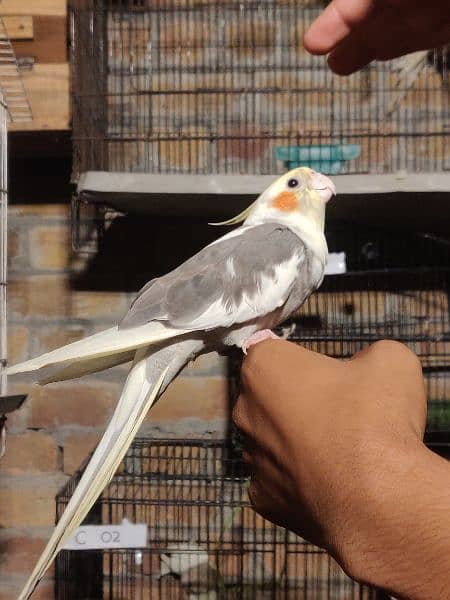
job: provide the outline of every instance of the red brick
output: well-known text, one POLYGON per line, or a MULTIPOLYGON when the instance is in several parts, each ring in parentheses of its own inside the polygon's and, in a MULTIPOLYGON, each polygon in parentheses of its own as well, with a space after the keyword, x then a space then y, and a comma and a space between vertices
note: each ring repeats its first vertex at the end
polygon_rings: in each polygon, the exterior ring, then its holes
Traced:
POLYGON ((68 203, 62 203, 58 204, 23 204, 9 207, 9 212, 10 216, 15 217, 28 216, 39 217, 43 219, 61 218, 66 219, 69 217, 70 207, 68 203))
POLYGON ((70 231, 66 225, 58 226, 40 226, 33 229, 30 235, 30 259, 32 266, 42 269, 57 270, 67 268, 70 260, 71 248, 70 231))
POLYGON ((227 414, 228 388, 226 379, 219 377, 179 377, 169 387, 155 407, 151 410, 147 418, 153 421, 176 420, 195 417, 207 420, 224 419, 227 414))
POLYGON ((85 461, 88 456, 94 449, 104 432, 79 432, 67 436, 64 441, 63 468, 64 473, 70 475, 77 471, 85 461))
POLYGON ((28 358, 28 349, 29 337, 30 337, 28 328, 21 326, 9 326, 8 331, 8 363, 13 364, 22 361, 28 358))
MULTIPOLYGON (((8 442, 9 433, 17 433, 22 432, 27 428, 29 423, 30 407, 29 401, 25 400, 20 409, 7 415, 7 420, 6 424, 7 430, 7 446, 8 442)), ((8 379, 8 394, 14 395, 17 394, 28 394, 32 385, 16 381, 12 377, 8 379)))
POLYGON ((77 326, 50 326, 43 328, 41 327, 36 333, 34 337, 37 338, 39 345, 39 353, 47 352, 78 340, 88 335, 83 327, 77 326))
MULTIPOLYGON (((25 576, 23 579, 13 583, 10 581, 6 582, 2 582, 2 588, 0 591, 0 600, 17 600, 18 595, 21 591, 26 581, 25 576)), ((42 580, 37 588, 33 593, 32 600, 49 600, 54 598, 54 585, 53 580, 51 578, 42 580)))
POLYGON ((113 321, 120 319, 127 311, 129 303, 125 294, 109 292, 73 291, 70 296, 71 312, 71 316, 76 318, 93 319, 97 317, 104 318, 113 321))
POLYGON ((19 534, 14 530, 8 535, 8 530, 0 536, 0 580, 6 576, 12 574, 18 574, 29 575, 34 566, 36 560, 47 542, 47 538, 37 537, 33 537, 29 535, 19 534))
POLYGON ((33 593, 33 600, 49 600, 54 598, 54 582, 51 576, 51 570, 49 570, 49 575, 47 575, 47 579, 40 582, 38 587, 33 593))
POLYGON ((14 318, 27 317, 66 317, 70 315, 71 308, 67 278, 60 276, 33 276, 25 279, 15 280, 10 281, 9 288, 9 308, 10 316, 14 318))
POLYGON ((20 477, 3 477, 0 488, 0 527, 48 527, 54 525, 55 517, 55 497, 67 479, 64 475, 50 476, 32 477, 28 476, 20 477))
POLYGON ((7 441, 7 452, 0 462, 0 472, 4 474, 12 474, 50 472, 57 470, 57 446, 55 440, 48 434, 41 432, 30 431, 22 434, 9 434, 7 441))
POLYGON ((109 419, 119 398, 119 387, 104 383, 85 383, 80 381, 66 382, 44 387, 34 386, 31 395, 31 415, 30 419, 31 427, 48 428, 56 428, 68 425, 77 425, 91 427, 103 426, 109 419))
POLYGON ((21 231, 19 227, 12 227, 10 224, 8 231, 8 269, 10 272, 16 270, 28 262, 28 256, 26 251, 24 242, 26 236, 21 234, 21 231))

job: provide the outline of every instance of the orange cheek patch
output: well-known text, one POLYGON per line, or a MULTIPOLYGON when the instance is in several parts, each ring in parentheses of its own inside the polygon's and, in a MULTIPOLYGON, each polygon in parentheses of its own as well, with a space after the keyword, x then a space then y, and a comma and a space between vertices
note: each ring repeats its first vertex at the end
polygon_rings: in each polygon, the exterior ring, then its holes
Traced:
POLYGON ((279 210, 288 212, 296 210, 298 207, 298 203, 297 198, 295 193, 291 192, 285 191, 276 196, 272 202, 273 207, 279 210))

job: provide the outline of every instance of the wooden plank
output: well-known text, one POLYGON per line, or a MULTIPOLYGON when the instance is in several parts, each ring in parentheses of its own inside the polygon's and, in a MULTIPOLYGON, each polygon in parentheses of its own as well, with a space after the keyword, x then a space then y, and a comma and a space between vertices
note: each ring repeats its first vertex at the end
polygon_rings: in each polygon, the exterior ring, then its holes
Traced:
POLYGON ((22 75, 24 84, 33 114, 33 121, 26 123, 10 123, 8 127, 9 131, 63 130, 70 129, 69 94, 69 63, 60 64, 36 64, 31 71, 24 71, 22 75))
POLYGON ((36 15, 67 16, 67 0, 0 0, 0 15, 36 15))
POLYGON ((28 15, 29 16, 5 16, 3 19, 5 27, 7 31, 8 35, 11 40, 26 40, 33 39, 33 17, 28 15))
POLYGON ((67 20, 65 17, 51 16, 33 16, 34 32, 34 36, 33 40, 20 40, 12 42, 17 58, 28 57, 33 57, 37 63, 60 63, 68 61, 67 20))

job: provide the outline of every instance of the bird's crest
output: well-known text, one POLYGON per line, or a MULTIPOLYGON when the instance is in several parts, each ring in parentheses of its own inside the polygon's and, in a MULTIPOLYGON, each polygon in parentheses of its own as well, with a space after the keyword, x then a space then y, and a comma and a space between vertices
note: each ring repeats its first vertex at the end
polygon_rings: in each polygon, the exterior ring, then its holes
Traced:
POLYGON ((257 201, 252 202, 246 209, 237 215, 227 220, 220 222, 213 222, 208 224, 213 226, 232 225, 240 223, 244 221, 249 215, 251 211, 255 205, 257 201))

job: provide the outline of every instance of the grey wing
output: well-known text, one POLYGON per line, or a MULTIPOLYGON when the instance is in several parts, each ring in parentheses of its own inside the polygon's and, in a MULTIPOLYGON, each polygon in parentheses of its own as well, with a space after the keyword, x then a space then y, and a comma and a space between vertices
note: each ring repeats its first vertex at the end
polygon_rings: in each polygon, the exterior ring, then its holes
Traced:
POLYGON ((137 327, 153 320, 165 321, 170 326, 195 330, 229 326, 247 321, 269 313, 285 303, 307 258, 307 250, 301 240, 289 228, 273 223, 268 223, 244 229, 239 235, 233 232, 205 248, 174 270, 163 277, 152 280, 141 290, 120 324, 121 328, 137 327))

